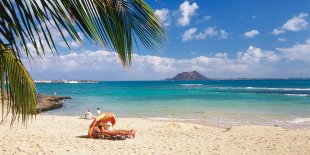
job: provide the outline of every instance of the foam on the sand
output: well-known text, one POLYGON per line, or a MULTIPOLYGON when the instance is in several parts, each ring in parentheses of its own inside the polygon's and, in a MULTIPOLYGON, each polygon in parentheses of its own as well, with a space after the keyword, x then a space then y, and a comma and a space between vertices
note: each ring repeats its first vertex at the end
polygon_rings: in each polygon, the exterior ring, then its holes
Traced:
POLYGON ((295 119, 291 121, 287 121, 290 123, 298 124, 308 122, 310 122, 310 118, 295 118, 295 119))

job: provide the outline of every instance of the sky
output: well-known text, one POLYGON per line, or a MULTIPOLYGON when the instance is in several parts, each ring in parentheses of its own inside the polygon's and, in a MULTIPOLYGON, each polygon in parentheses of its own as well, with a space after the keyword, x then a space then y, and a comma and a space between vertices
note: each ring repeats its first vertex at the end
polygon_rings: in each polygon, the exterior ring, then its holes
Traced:
POLYGON ((98 47, 86 41, 84 45, 70 41, 71 51, 67 48, 59 33, 53 32, 59 52, 59 57, 47 54, 43 60, 38 60, 30 64, 25 61, 25 65, 34 79, 39 80, 83 79, 115 81, 122 80, 159 80, 171 77, 181 72, 195 70, 210 78, 275 78, 310 77, 310 0, 304 0, 236 0, 232 1, 222 0, 192 0, 188 1, 180 0, 145 0, 153 9, 166 29, 168 36, 168 40, 161 51, 148 51, 139 45, 139 52, 135 50, 131 67, 127 69, 122 66, 116 53, 102 47, 98 47))

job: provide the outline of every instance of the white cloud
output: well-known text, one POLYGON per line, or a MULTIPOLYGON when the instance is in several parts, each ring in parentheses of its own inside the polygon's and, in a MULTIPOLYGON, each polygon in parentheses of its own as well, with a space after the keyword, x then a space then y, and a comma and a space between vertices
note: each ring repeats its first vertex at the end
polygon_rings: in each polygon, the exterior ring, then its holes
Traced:
POLYGON ((193 51, 191 51, 190 53, 191 55, 195 55, 199 52, 193 51))
POLYGON ((275 28, 271 33, 275 35, 282 34, 286 32, 284 30, 279 28, 275 28))
MULTIPOLYGON (((56 27, 55 23, 53 21, 49 21, 45 23, 52 36, 52 38, 57 48, 59 47, 68 48, 67 45, 63 39, 64 36, 66 38, 67 42, 71 48, 77 48, 83 46, 83 44, 79 42, 74 42, 76 41, 72 40, 70 34, 64 28, 60 28, 63 35, 63 37, 61 34, 57 28, 56 27)), ((47 43, 46 42, 44 34, 42 32, 38 35, 40 35, 41 39, 45 44, 42 46, 46 49, 45 50, 49 51, 50 50, 47 43)), ((78 34, 82 41, 84 40, 84 38, 82 32, 78 32, 78 34)), ((39 42, 39 36, 35 36, 35 39, 38 45, 39 42)), ((40 24, 45 25, 43 22, 40 24)), ((41 50, 39 47, 39 51, 41 50)), ((38 25, 37 25, 38 27, 40 26, 38 25)), ((28 44, 29 47, 30 44, 28 44)), ((46 29, 45 27, 44 29, 46 29)), ((29 43, 29 41, 27 42, 29 43)))
POLYGON ((261 33, 257 30, 254 29, 250 31, 244 33, 244 36, 248 38, 251 38, 260 34, 261 33))
MULTIPOLYGON (((77 48, 82 46, 83 44, 82 43, 78 43, 74 41, 67 41, 68 45, 72 48, 77 48)), ((64 42, 66 41, 60 41, 58 42, 57 43, 57 44, 64 48, 67 48, 68 47, 66 43, 64 42)))
POLYGON ((251 46, 243 53, 239 53, 238 55, 238 59, 236 59, 240 62, 247 63, 247 64, 258 63, 261 61, 268 61, 273 62, 281 60, 279 59, 281 58, 272 51, 265 51, 259 48, 253 47, 255 46, 251 46))
POLYGON ((280 42, 284 42, 287 41, 286 38, 278 38, 279 43, 280 42))
POLYGON ((215 56, 215 57, 220 58, 227 58, 228 57, 227 53, 223 53, 219 52, 220 53, 216 53, 215 56))
POLYGON ((183 42, 188 41, 194 39, 199 40, 203 40, 207 38, 215 37, 219 37, 221 39, 226 39, 228 35, 228 33, 224 30, 222 29, 218 30, 212 27, 207 27, 209 28, 204 29, 204 31, 200 32, 199 33, 197 28, 191 28, 184 32, 183 37, 182 35, 182 40, 183 42))
POLYGON ((29 71, 36 79, 61 79, 65 78, 74 79, 90 79, 113 80, 154 80, 163 79, 174 75, 179 72, 186 71, 196 70, 208 76, 215 77, 256 77, 273 73, 274 69, 271 65, 278 62, 280 58, 272 51, 267 51, 256 47, 250 46, 245 52, 239 52, 235 58, 229 58, 227 53, 223 52, 219 52, 214 55, 209 57, 205 56, 200 56, 184 59, 179 59, 147 55, 144 56, 135 54, 133 56, 133 62, 130 68, 126 70, 123 68, 118 56, 116 53, 102 50, 94 51, 87 50, 82 52, 73 52, 59 55, 59 58, 47 55, 42 64, 32 64, 29 71))
POLYGON ((297 16, 294 16, 294 17, 290 19, 280 27, 279 28, 275 28, 272 32, 272 34, 276 35, 281 34, 286 32, 284 31, 292 31, 296 32, 301 30, 305 30, 308 26, 308 22, 304 19, 309 15, 306 13, 301 13, 297 16))
POLYGON ((199 24, 199 23, 203 23, 211 19, 213 17, 211 16, 204 16, 202 17, 198 19, 197 19, 196 23, 199 24))
POLYGON ((283 29, 293 31, 298 31, 306 29, 308 25, 308 23, 304 18, 308 16, 308 14, 306 13, 301 13, 297 16, 295 16, 291 19, 286 22, 282 27, 283 29))
POLYGON ((192 28, 188 29, 188 30, 184 32, 182 39, 182 41, 187 41, 192 39, 197 31, 197 28, 192 28))
POLYGON ((155 10, 155 14, 159 17, 161 23, 165 26, 170 26, 171 22, 170 16, 169 14, 169 10, 165 8, 159 10, 155 10))
POLYGON ((189 1, 186 1, 184 2, 180 5, 179 10, 180 11, 182 15, 178 20, 179 25, 184 26, 186 26, 190 24, 191 17, 195 14, 196 10, 200 7, 195 2, 191 4, 190 5, 189 1))
POLYGON ((303 45, 298 43, 292 46, 293 47, 283 48, 276 48, 277 50, 282 52, 284 57, 290 60, 297 60, 310 61, 310 38, 308 38, 303 45))
MULTIPOLYGON (((143 56, 134 54, 131 68, 127 70, 123 68, 118 56, 116 53, 103 50, 92 51, 90 50, 80 50, 75 52, 65 53, 61 52, 59 57, 54 57, 50 51, 46 51, 46 55, 41 59, 34 57, 34 61, 39 63, 33 63, 29 66, 27 58, 23 57, 23 62, 29 70, 34 79, 61 79, 65 78, 74 79, 88 79, 111 80, 155 80, 162 79, 173 76, 178 72, 196 70, 210 77, 297 77, 310 77, 310 69, 307 68, 310 64, 310 38, 302 44, 298 43, 291 47, 285 48, 277 48, 277 52, 264 50, 250 45, 244 52, 238 52, 236 58, 229 58, 227 53, 223 52, 219 52, 214 55, 209 57, 205 56, 198 56, 193 58, 179 59, 147 55, 143 56), (292 60, 290 61, 283 61, 285 60, 292 60)), ((209 35, 214 35, 215 30, 210 29, 205 33, 209 35)), ((28 43, 29 48, 33 53, 36 50, 28 43)), ((194 37, 199 33, 194 28, 194 35, 189 36, 194 37)), ((42 45, 47 46, 47 44, 44 40, 42 45)), ((190 54, 197 54, 195 51, 190 54)), ((217 37, 220 31, 217 31, 217 37)))
POLYGON ((220 32, 220 38, 222 39, 226 39, 228 36, 228 34, 225 30, 221 29, 220 32))

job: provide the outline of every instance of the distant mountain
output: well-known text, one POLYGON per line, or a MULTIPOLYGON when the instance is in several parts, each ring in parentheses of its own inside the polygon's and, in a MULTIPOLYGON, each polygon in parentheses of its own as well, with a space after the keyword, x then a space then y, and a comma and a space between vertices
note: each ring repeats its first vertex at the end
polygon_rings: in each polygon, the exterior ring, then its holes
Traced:
POLYGON ((194 71, 190 72, 185 72, 177 74, 175 77, 171 78, 164 79, 167 81, 184 81, 199 80, 210 80, 210 79, 204 76, 198 72, 197 71, 194 71))

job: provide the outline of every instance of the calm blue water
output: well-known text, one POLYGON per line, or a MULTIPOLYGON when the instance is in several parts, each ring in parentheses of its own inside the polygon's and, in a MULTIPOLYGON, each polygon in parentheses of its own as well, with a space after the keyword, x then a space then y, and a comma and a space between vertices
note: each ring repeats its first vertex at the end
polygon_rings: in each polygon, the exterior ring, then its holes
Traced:
POLYGON ((47 94, 52 94, 57 91, 57 95, 66 96, 70 96, 74 99, 65 101, 63 108, 48 112, 48 114, 81 116, 88 109, 94 111, 98 106, 103 111, 113 111, 117 117, 144 117, 152 119, 158 119, 188 121, 219 126, 228 126, 254 124, 265 125, 277 125, 287 127, 310 128, 310 80, 223 80, 215 81, 183 81, 179 82, 171 81, 141 81, 119 82, 81 83, 76 84, 54 83, 49 84, 37 83, 37 87, 38 93, 47 94))

